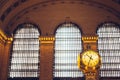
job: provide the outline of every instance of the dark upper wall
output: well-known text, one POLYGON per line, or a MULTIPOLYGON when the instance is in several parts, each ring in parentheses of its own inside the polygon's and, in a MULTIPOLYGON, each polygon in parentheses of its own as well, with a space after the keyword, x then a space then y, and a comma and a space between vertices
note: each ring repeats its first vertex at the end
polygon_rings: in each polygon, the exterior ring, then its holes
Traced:
POLYGON ((57 26, 62 23, 69 19, 71 21, 74 23, 78 24, 81 29, 83 33, 81 34, 95 34, 97 28, 99 24, 100 24, 107 21, 117 22, 119 25, 120 21, 120 11, 119 7, 120 5, 115 3, 111 0, 101 0, 97 1, 93 0, 61 0, 63 1, 59 0, 34 0, 36 1, 30 0, 11 0, 11 2, 7 1, 4 7, 3 5, 1 9, 0 10, 0 20, 1 18, 0 25, 1 29, 7 33, 7 34, 11 34, 19 24, 25 23, 25 22, 37 24, 41 31, 42 36, 43 34, 44 36, 47 32, 49 35, 53 35, 57 26), (67 20, 66 18, 67 16, 67 20))

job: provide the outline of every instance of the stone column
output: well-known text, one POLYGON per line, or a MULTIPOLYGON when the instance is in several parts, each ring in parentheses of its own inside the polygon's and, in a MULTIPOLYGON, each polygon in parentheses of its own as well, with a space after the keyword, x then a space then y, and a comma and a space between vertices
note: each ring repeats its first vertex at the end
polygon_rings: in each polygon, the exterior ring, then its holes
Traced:
POLYGON ((9 57, 10 59, 10 54, 12 42, 13 39, 11 38, 7 38, 7 40, 5 42, 4 51, 2 56, 2 60, 1 71, 1 80, 7 80, 8 74, 8 70, 9 66, 8 68, 9 64, 9 59, 10 61, 9 57))
POLYGON ((52 74, 53 70, 53 66, 54 60, 53 62, 54 58, 54 42, 55 38, 52 36, 41 36, 40 39, 40 80, 53 80, 53 72, 52 74))
MULTIPOLYGON (((0 77, 2 73, 1 70, 3 69, 2 65, 2 61, 4 52, 5 41, 0 34, 0 77)), ((1 76, 0 79, 1 80, 1 76)))
POLYGON ((4 80, 2 79, 3 75, 2 77, 3 74, 2 70, 5 69, 3 65, 4 64, 4 60, 5 48, 5 44, 7 39, 8 39, 5 33, 0 29, 0 80, 4 80))

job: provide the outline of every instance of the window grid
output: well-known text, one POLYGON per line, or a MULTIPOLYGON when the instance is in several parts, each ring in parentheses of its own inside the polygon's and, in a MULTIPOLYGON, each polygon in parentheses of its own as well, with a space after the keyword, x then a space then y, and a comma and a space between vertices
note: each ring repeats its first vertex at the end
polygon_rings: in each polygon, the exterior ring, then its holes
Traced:
POLYGON ((57 29, 55 37, 56 37, 55 46, 55 59, 54 74, 54 78, 60 78, 60 80, 68 80, 68 78, 74 78, 81 77, 83 76, 82 72, 78 69, 77 64, 77 59, 78 53, 79 55, 82 50, 81 39, 81 35, 80 31, 77 27, 77 26, 71 23, 66 23, 64 24, 63 24, 57 29))
MULTIPOLYGON (((99 52, 102 58, 102 67, 101 65, 100 73, 101 77, 120 77, 120 31, 119 27, 112 23, 107 23, 105 24, 101 27, 98 29, 97 33, 99 36, 98 42, 98 46, 99 52)), ((111 80, 113 80, 112 78, 111 80)))
MULTIPOLYGON (((17 78, 14 80, 16 80, 20 77, 21 78, 39 77, 40 73, 39 75, 39 34, 40 36, 38 29, 39 28, 37 28, 33 25, 29 24, 25 24, 18 27, 22 27, 23 28, 18 28, 15 34, 14 33, 14 38, 12 52, 10 60, 11 61, 9 67, 9 78, 17 78)), ((27 80, 26 78, 25 80, 27 80)), ((37 80, 36 78, 35 80, 37 80)))

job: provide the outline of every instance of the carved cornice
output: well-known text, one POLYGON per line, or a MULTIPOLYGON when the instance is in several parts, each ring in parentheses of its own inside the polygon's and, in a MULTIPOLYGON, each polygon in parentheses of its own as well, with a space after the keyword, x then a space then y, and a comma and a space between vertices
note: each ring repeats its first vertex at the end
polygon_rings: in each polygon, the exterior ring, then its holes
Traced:
POLYGON ((98 36, 83 36, 82 39, 83 42, 86 43, 92 43, 93 41, 93 43, 97 41, 98 40, 98 36))
POLYGON ((10 37, 6 39, 8 40, 6 42, 8 43, 12 43, 13 39, 14 38, 10 37))
POLYGON ((0 0, 0 10, 6 3, 10 0, 0 0))
POLYGON ((7 43, 5 42, 10 43, 14 40, 13 39, 12 37, 7 37, 5 33, 1 30, 0 31, 0 42, 3 43, 7 43))
POLYGON ((5 34, 1 29, 0 32, 0 42, 6 43, 4 42, 7 40, 7 36, 5 34))
POLYGON ((41 44, 53 44, 55 39, 55 37, 51 36, 43 36, 39 37, 39 40, 41 44))

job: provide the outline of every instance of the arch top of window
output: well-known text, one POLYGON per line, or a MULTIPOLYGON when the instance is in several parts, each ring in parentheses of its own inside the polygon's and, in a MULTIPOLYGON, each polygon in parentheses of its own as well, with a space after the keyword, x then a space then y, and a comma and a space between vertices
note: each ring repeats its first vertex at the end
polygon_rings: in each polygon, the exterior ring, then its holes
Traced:
MULTIPOLYGON (((100 24, 100 25, 97 27, 96 33, 99 33, 102 30, 104 32, 105 31, 106 32, 105 30, 107 30, 107 29, 114 29, 114 31, 118 31, 120 29, 120 25, 117 23, 116 22, 105 22, 100 24), (103 28, 104 30, 102 30, 103 28)), ((113 30, 112 31, 113 31, 113 30)))
POLYGON ((69 22, 65 22, 60 24, 59 24, 56 28, 54 32, 55 35, 57 33, 55 32, 61 31, 59 30, 69 27, 67 28, 72 27, 76 27, 74 29, 78 30, 82 35, 82 30, 79 25, 75 24, 77 23, 69 22))
POLYGON ((13 34, 16 34, 18 30, 19 31, 22 29, 33 28, 37 30, 40 35, 41 33, 41 31, 37 25, 32 23, 22 23, 24 24, 19 24, 13 32, 13 34))

